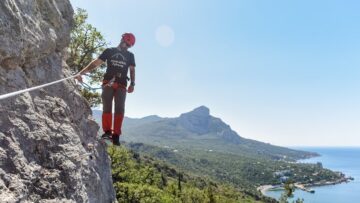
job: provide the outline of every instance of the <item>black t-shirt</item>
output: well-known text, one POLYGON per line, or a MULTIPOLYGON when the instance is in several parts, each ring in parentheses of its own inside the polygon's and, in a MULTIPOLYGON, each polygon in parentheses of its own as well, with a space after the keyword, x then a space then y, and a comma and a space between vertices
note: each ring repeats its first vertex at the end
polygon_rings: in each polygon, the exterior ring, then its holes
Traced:
POLYGON ((104 76, 104 80, 108 80, 108 81, 116 77, 115 81, 126 86, 127 84, 127 77, 129 66, 135 66, 135 63, 134 54, 126 50, 121 50, 118 48, 108 48, 104 50, 104 52, 98 58, 107 63, 107 67, 106 72, 104 76))

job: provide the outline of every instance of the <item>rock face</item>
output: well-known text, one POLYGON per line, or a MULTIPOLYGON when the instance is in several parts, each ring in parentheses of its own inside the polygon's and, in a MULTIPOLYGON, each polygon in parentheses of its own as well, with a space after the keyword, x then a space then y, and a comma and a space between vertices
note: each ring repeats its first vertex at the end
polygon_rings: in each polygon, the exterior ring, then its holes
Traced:
POLYGON ((203 106, 201 106, 188 113, 181 114, 178 120, 181 126, 182 126, 186 129, 194 133, 200 134, 204 134, 209 132, 209 126, 211 117, 210 116, 210 111, 207 107, 203 106))
MULTIPOLYGON (((115 194, 112 184, 110 161, 106 151, 106 146, 96 140, 98 125, 92 120, 90 107, 78 92, 74 81, 69 80, 52 86, 6 99, 0 101, 0 202, 115 202, 115 194)), ((70 76, 70 71, 65 63, 66 47, 69 42, 70 31, 72 24, 73 10, 68 0, 1 0, 0 5, 0 95, 29 87, 35 86, 70 76)))
POLYGON ((210 115, 210 109, 205 106, 201 106, 189 112, 181 114, 178 118, 175 119, 171 122, 177 122, 181 126, 190 132, 200 135, 211 133, 216 134, 224 140, 229 141, 233 143, 240 143, 242 139, 236 132, 231 129, 229 125, 226 124, 218 118, 216 118, 210 115))

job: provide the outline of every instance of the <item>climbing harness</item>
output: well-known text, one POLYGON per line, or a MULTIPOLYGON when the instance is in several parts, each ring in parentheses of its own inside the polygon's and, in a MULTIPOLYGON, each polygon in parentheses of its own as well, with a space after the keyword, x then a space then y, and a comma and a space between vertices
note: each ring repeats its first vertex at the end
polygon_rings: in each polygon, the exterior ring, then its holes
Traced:
MULTIPOLYGON (((95 87, 95 88, 88 84, 84 82, 80 82, 80 85, 85 88, 89 90, 94 91, 101 89, 105 86, 114 87, 116 79, 116 76, 114 76, 111 80, 107 81, 103 81, 103 84, 99 87, 95 87)), ((101 77, 92 76, 88 74, 84 74, 85 76, 93 78, 99 78, 101 77)))
POLYGON ((101 87, 95 87, 95 88, 90 86, 90 85, 84 82, 80 82, 80 84, 82 87, 92 91, 96 91, 97 90, 102 89, 102 85, 101 87))

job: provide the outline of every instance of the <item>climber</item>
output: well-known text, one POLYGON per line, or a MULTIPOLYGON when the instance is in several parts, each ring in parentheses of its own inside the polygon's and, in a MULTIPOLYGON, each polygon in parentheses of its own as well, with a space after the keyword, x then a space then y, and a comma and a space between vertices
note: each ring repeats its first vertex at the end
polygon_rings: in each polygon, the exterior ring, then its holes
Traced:
POLYGON ((113 145, 121 145, 119 140, 121 133, 122 124, 124 117, 124 113, 126 93, 131 93, 134 91, 135 81, 135 63, 134 54, 128 51, 128 48, 132 47, 135 43, 135 36, 131 33, 123 33, 120 44, 116 47, 105 49, 99 57, 90 63, 83 69, 79 72, 77 77, 74 77, 80 82, 82 82, 82 75, 98 67, 105 62, 107 63, 107 68, 103 78, 102 89, 102 95, 101 95, 103 104, 102 125, 104 132, 102 136, 103 139, 112 139, 113 145), (112 103, 114 99, 115 107, 113 130, 112 127, 112 103), (128 69, 130 69, 130 84, 127 88, 128 73, 128 69))

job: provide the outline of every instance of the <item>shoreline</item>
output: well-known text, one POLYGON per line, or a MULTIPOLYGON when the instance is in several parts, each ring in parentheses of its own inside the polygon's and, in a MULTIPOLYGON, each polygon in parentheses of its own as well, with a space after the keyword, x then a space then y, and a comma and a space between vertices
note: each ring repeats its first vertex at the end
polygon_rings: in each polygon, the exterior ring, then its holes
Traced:
POLYGON ((258 189, 255 190, 260 191, 264 196, 266 192, 267 191, 269 190, 272 189, 273 186, 271 185, 262 185, 256 188, 258 189))
MULTIPOLYGON (((340 179, 333 181, 321 181, 313 183, 302 184, 302 183, 295 182, 294 185, 295 185, 297 189, 305 190, 305 191, 309 190, 308 193, 310 190, 307 188, 314 187, 319 187, 324 186, 335 185, 345 183, 347 183, 355 179, 351 177, 344 177, 340 179)), ((283 185, 262 185, 258 187, 257 188, 256 190, 261 192, 262 195, 267 196, 266 193, 267 191, 276 190, 283 190, 283 185)))
POLYGON ((343 177, 339 179, 334 181, 321 181, 313 183, 302 184, 300 183, 302 185, 306 187, 318 187, 331 185, 335 185, 345 183, 347 183, 355 179, 352 177, 343 177))

